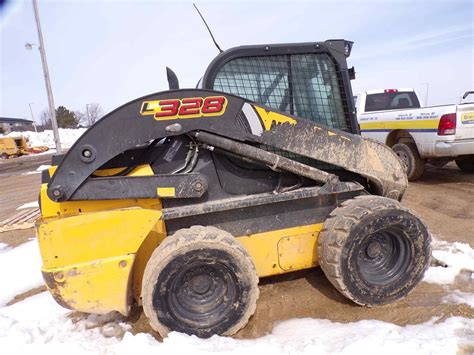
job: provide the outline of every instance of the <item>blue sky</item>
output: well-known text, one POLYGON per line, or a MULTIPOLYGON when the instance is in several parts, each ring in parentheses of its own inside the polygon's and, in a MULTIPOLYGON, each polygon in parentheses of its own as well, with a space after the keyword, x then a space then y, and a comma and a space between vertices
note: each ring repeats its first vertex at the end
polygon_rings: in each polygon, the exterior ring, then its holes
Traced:
MULTIPOLYGON (((295 1, 291 2, 273 1, 196 1, 213 31, 219 44, 223 49, 244 44, 317 41, 333 38, 344 38, 355 42, 349 64, 355 66, 358 78, 352 82, 354 92, 376 88, 413 87, 419 92, 424 102, 426 87, 423 83, 429 83, 429 105, 457 102, 465 90, 474 89, 474 0, 435 1, 295 1)), ((218 53, 191 2, 181 1, 38 1, 56 107, 61 104, 72 110, 84 110, 87 103, 98 102, 106 113, 126 102, 143 95, 167 89, 165 66, 169 66, 177 73, 182 87, 194 87, 210 62, 218 53)), ((39 52, 35 46, 31 52, 24 49, 25 42, 38 43, 31 1, 7 1, 0 11, 0 116, 31 118, 28 105, 32 102, 36 118, 48 106, 39 52)))

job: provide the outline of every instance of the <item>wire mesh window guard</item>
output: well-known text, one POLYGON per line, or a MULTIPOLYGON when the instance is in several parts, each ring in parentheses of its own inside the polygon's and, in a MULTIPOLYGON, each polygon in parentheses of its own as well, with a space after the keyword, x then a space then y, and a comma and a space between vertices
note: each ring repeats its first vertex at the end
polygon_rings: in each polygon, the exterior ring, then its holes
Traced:
POLYGON ((283 112, 289 113, 299 117, 311 120, 329 127, 348 131, 352 131, 349 117, 341 77, 334 62, 327 53, 314 53, 310 54, 302 54, 242 57, 232 60, 224 65, 217 74, 214 83, 214 89, 234 94, 283 112))

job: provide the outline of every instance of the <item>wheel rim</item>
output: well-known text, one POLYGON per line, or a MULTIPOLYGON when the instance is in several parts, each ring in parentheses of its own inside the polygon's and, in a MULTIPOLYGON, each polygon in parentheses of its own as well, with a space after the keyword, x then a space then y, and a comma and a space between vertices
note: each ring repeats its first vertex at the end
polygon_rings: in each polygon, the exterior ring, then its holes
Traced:
POLYGON ((363 241, 357 255, 357 263, 362 277, 366 282, 376 285, 387 285, 402 276, 409 266, 411 258, 411 254, 410 241, 403 231, 393 228, 388 228, 367 236, 363 241))
POLYGON ((200 262, 194 262, 182 267, 176 275, 170 281, 170 289, 167 295, 167 301, 169 310, 173 318, 181 323, 191 327, 204 328, 212 327, 224 321, 227 316, 228 312, 232 310, 237 296, 237 281, 234 274, 224 265, 219 263, 206 263, 200 262))
POLYGON ((409 158, 407 154, 403 152, 399 151, 397 151, 396 154, 400 159, 405 170, 406 171, 408 171, 409 163, 409 158))

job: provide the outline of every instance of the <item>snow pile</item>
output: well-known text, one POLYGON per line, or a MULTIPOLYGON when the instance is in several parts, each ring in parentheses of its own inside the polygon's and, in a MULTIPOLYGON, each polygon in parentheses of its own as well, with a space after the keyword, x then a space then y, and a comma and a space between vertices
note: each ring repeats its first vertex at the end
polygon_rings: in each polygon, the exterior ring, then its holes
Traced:
POLYGON ((466 304, 472 308, 474 308, 474 293, 464 292, 459 290, 455 290, 443 298, 443 303, 449 303, 466 304))
MULTIPOLYGON (((118 342, 118 338, 107 338, 101 334, 101 327, 87 329, 87 322, 83 320, 75 323, 68 315, 71 311, 59 306, 46 291, 10 306, 0 309, 0 347, 5 354, 37 354, 46 353, 61 354, 68 353, 73 354, 96 353, 101 349, 104 353, 108 345, 118 342)), ((126 329, 126 325, 121 325, 126 329)))
MULTIPOLYGON (((43 132, 34 132, 30 131, 20 132, 12 132, 7 135, 10 136, 19 136, 21 135, 28 138, 30 147, 42 146, 46 146, 50 148, 55 148, 54 137, 52 130, 46 130, 43 132)), ((59 134, 62 148, 67 148, 71 147, 74 143, 86 130, 86 128, 74 128, 76 129, 68 128, 59 128, 59 134)))
POLYGON ((112 347, 117 353, 122 354, 130 353, 139 347, 143 351, 150 354, 155 352, 170 353, 214 354, 219 352, 226 354, 343 354, 377 354, 382 351, 386 354, 454 354, 459 350, 458 344, 462 347, 468 347, 469 337, 473 335, 471 330, 474 325, 474 320, 464 318, 454 317, 437 324, 435 320, 421 324, 402 327, 381 321, 367 320, 344 324, 318 319, 298 319, 281 322, 273 330, 271 334, 254 340, 239 340, 216 336, 206 340, 199 339, 194 336, 171 332, 161 345, 153 342, 151 336, 126 334, 121 342, 112 347))
POLYGON ((35 239, 12 249, 1 250, 0 255, 0 307, 4 305, 11 300, 17 295, 37 287, 44 285, 44 283, 41 272, 41 266, 42 264, 37 241, 35 239))
POLYGON ((430 283, 443 284, 452 284, 459 273, 463 270, 465 270, 470 273, 472 279, 472 273, 474 273, 474 251, 469 244, 465 243, 456 242, 452 244, 442 243, 436 243, 435 241, 432 253, 433 258, 442 266, 434 266, 429 268, 426 272, 423 281, 430 283))
POLYGON ((23 204, 15 209, 17 210, 29 208, 39 208, 39 204, 38 201, 34 201, 23 204))
POLYGON ((57 305, 48 293, 44 292, 5 308, 0 308, 0 347, 9 354, 67 353, 90 353, 129 354, 133 353, 150 354, 186 353, 191 354, 274 354, 375 354, 381 351, 387 354, 413 353, 420 354, 456 354, 460 347, 467 349, 473 336, 474 320, 457 317, 450 318, 438 323, 434 319, 426 323, 402 327, 389 323, 372 320, 366 320, 346 324, 316 319, 298 319, 281 322, 273 330, 271 334, 254 340, 238 340, 215 335, 209 339, 200 339, 194 336, 173 332, 161 343, 148 334, 141 333, 134 335, 127 331, 129 326, 120 322, 101 324, 99 317, 85 319, 74 322, 68 315, 68 311, 57 305), (117 328, 110 333, 112 327, 117 328))

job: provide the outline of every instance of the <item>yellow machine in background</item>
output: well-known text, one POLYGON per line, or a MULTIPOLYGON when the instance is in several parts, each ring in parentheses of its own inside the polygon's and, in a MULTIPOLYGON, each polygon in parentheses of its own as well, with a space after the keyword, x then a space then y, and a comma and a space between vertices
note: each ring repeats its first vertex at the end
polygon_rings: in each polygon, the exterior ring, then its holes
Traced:
POLYGON ((0 159, 7 159, 16 157, 20 156, 44 152, 50 149, 46 146, 38 146, 30 147, 28 143, 28 139, 22 136, 16 137, 0 137, 0 159))
POLYGON ((21 136, 17 137, 0 137, 0 159, 7 159, 11 157, 15 157, 23 155, 29 154, 27 149, 28 149, 27 141, 24 137, 21 136))

